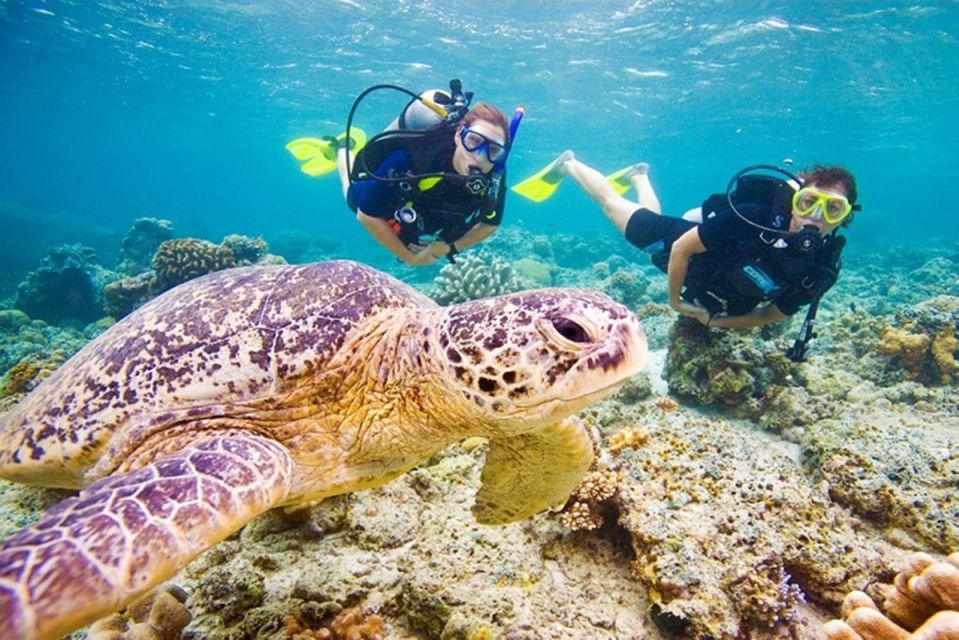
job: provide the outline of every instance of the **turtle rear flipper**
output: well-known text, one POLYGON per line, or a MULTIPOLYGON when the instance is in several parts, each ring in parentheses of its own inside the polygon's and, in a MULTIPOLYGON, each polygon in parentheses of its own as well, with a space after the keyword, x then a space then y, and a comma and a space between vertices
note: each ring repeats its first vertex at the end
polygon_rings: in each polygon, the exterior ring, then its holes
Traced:
POLYGON ((503 524, 519 520, 551 507, 561 506, 589 468, 594 458, 593 443, 586 425, 576 416, 570 416, 560 422, 536 432, 491 440, 481 477, 482 487, 477 493, 472 512, 477 522, 484 524, 503 524))
POLYGON ((0 638, 54 639, 117 610, 158 583, 170 577, 201 552, 230 535, 252 518, 283 500, 290 491, 294 466, 285 447, 272 440, 254 434, 214 433, 207 439, 195 442, 177 454, 156 461, 140 469, 100 480, 50 510, 37 523, 21 530, 0 545, 0 638))

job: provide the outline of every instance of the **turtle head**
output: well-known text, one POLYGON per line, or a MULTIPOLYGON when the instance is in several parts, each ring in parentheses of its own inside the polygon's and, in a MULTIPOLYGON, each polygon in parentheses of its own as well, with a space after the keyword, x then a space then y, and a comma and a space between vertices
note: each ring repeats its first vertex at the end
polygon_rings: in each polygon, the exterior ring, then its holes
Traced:
POLYGON ((437 338, 448 372, 471 420, 485 424, 495 434, 506 428, 514 431, 518 426, 534 428, 560 419, 613 392, 646 364, 648 350, 645 337, 637 318, 630 310, 603 294, 588 290, 555 288, 524 292, 447 306, 437 338))

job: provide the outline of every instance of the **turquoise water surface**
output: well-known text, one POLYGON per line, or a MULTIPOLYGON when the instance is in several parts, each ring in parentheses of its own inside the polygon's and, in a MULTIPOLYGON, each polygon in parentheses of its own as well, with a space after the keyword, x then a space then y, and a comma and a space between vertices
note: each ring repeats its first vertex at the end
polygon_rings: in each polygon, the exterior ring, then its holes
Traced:
MULTIPOLYGON (((508 169, 513 184, 568 148, 606 173, 642 159, 649 162, 666 212, 678 214, 724 186, 732 173, 748 163, 793 160, 797 168, 816 162, 844 164, 858 176, 863 211, 848 235, 858 243, 921 242, 933 236, 957 236, 959 223, 951 205, 951 189, 959 177, 959 88, 959 2, 827 1, 706 2, 689 0, 448 2, 427 1, 133 1, 0 0, 0 223, 0 295, 8 295, 26 272, 36 267, 50 245, 66 241, 88 243, 108 266, 133 220, 144 215, 171 219, 179 236, 194 235, 218 242, 227 232, 265 236, 293 228, 336 242, 338 255, 362 258, 382 252, 364 236, 343 203, 335 176, 309 179, 283 147, 291 138, 340 132, 354 96, 371 84, 390 81, 417 90, 446 86, 451 77, 509 114, 518 103, 528 108, 508 169)), ((615 234, 598 210, 569 184, 540 206, 510 197, 504 220, 542 234, 562 230, 615 234)), ((356 122, 372 133, 386 124, 406 100, 400 94, 380 93, 362 105, 356 122)))

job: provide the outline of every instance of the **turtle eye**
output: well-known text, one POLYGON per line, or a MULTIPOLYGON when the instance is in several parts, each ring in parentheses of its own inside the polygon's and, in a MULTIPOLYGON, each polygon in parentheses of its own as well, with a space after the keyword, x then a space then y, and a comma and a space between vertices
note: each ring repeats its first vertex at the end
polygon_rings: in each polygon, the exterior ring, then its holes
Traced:
POLYGON ((569 340, 575 343, 584 344, 590 342, 590 338, 586 329, 578 323, 571 319, 563 317, 557 318, 550 318, 551 324, 560 335, 569 340))

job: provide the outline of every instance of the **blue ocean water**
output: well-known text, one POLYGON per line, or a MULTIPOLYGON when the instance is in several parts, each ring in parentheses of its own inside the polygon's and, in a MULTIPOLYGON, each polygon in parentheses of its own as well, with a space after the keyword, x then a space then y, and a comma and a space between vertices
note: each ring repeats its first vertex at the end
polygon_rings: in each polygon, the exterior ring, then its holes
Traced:
MULTIPOLYGON (((516 183, 567 148, 605 172, 645 159, 666 212, 678 214, 724 187, 731 174, 746 164, 792 159, 796 168, 818 162, 844 164, 858 176, 863 211, 849 235, 859 243, 921 242, 933 236, 956 236, 959 224, 948 199, 959 174, 959 43, 959 1, 847 1, 533 0, 474 2, 423 0, 256 1, 0 0, 0 271, 7 286, 36 266, 50 244, 75 240, 95 247, 107 264, 133 220, 144 215, 171 219, 179 236, 194 235, 218 242, 227 232, 266 236, 291 228, 339 242, 339 252, 361 258, 377 251, 345 208, 335 176, 309 179, 283 147, 290 138, 341 132, 353 98, 371 83, 392 82, 417 90, 445 87, 451 78, 508 113, 519 103, 528 108, 509 167, 509 183, 516 183)), ((569 231, 616 234, 594 205, 568 183, 550 200, 537 206, 512 195, 507 204, 505 224, 521 223, 538 233, 569 231)), ((373 133, 392 119, 406 100, 402 95, 376 94, 361 107, 356 123, 373 133)))

